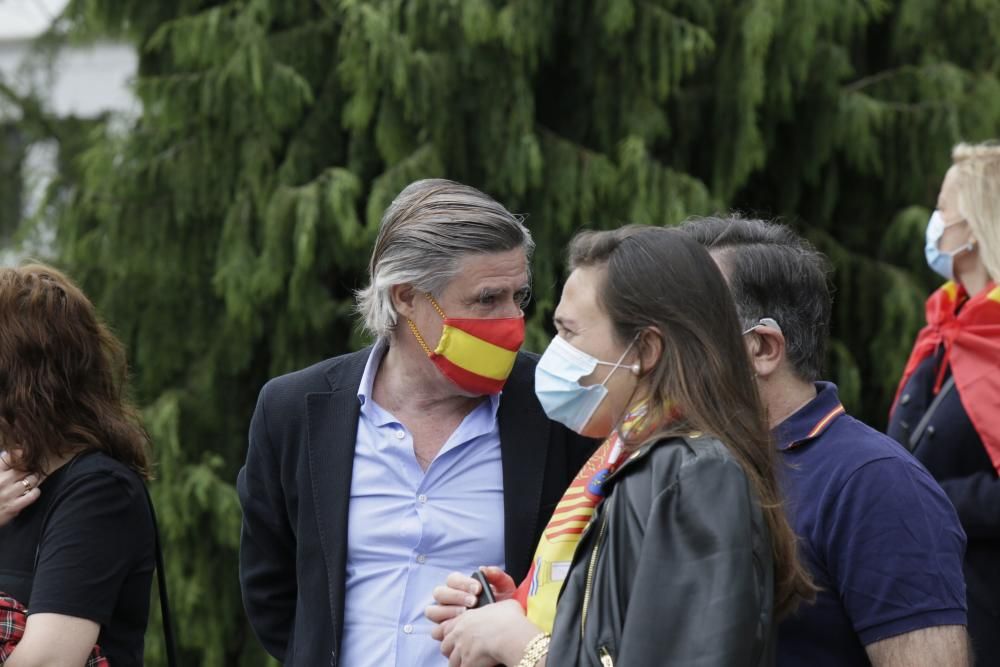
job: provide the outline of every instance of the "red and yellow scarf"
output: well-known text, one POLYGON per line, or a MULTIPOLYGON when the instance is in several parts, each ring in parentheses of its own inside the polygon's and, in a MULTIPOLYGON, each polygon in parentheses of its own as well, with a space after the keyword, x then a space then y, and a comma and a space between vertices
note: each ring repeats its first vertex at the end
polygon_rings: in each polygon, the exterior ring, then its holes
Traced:
POLYGON ((963 287, 954 282, 948 282, 928 298, 926 305, 927 325, 919 333, 903 374, 893 405, 893 412, 903 389, 919 365, 925 360, 935 354, 939 346, 944 345, 944 358, 934 388, 935 394, 939 391, 944 381, 946 370, 950 367, 960 399, 996 470, 1000 473, 1000 287, 991 284, 980 293, 970 298, 963 287))

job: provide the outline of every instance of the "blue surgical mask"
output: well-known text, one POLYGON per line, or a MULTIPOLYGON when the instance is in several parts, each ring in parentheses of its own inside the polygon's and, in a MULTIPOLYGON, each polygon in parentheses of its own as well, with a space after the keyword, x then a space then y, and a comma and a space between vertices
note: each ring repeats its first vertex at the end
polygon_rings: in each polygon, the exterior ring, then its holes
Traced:
POLYGON ((616 368, 627 367, 638 373, 638 365, 630 365, 621 363, 632 347, 633 341, 616 363, 601 361, 573 346, 562 337, 555 336, 536 366, 535 377, 535 392, 547 416, 551 419, 564 425, 575 432, 581 433, 607 395, 607 383, 616 368), (602 383, 584 387, 578 382, 589 375, 600 365, 611 366, 612 370, 602 383))
POLYGON ((940 250, 939 245, 941 239, 946 228, 964 222, 958 221, 946 224, 940 212, 935 209, 928 223, 926 231, 925 257, 929 267, 946 280, 954 280, 954 258, 963 252, 971 250, 975 246, 972 241, 952 252, 945 252, 940 250))

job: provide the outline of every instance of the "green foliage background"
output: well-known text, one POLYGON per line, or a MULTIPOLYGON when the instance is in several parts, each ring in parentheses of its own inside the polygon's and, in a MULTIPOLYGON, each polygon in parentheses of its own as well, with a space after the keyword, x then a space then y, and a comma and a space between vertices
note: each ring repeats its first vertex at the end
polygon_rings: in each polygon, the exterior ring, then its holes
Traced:
MULTIPOLYGON (((837 291, 830 368, 851 411, 879 427, 922 314, 922 299, 935 284, 922 259, 923 230, 955 142, 1000 136, 1000 0, 173 0, 72 0, 65 19, 71 35, 112 35, 133 42, 141 56, 136 88, 144 111, 132 127, 97 124, 53 193, 44 217, 57 223, 58 260, 80 280, 131 350, 137 399, 145 408, 159 463, 155 495, 166 534, 169 576, 187 665, 259 665, 265 662, 242 617, 236 574, 239 511, 233 485, 257 392, 266 378, 363 345, 352 312, 352 290, 361 286, 379 215, 397 192, 414 179, 441 175, 478 186, 527 219, 538 243, 528 348, 541 350, 562 271, 562 249, 576 229, 634 222, 672 226, 690 215, 735 209, 785 220, 817 243, 833 259, 837 291)), ((153 624, 149 643, 150 665, 163 663, 153 624)))

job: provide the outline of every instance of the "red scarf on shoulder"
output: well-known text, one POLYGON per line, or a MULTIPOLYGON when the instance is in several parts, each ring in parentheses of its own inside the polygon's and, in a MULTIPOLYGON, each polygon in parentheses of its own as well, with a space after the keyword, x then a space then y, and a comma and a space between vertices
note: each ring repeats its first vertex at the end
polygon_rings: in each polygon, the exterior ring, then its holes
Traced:
POLYGON ((946 370, 950 366, 961 402, 998 473, 1000 473, 1000 288, 991 283, 984 291, 970 298, 963 287, 952 281, 947 283, 930 296, 926 304, 927 325, 919 333, 901 379, 893 405, 894 411, 902 391, 910 378, 920 364, 935 353, 940 345, 944 344, 944 359, 935 382, 934 393, 938 393, 943 383, 946 370))

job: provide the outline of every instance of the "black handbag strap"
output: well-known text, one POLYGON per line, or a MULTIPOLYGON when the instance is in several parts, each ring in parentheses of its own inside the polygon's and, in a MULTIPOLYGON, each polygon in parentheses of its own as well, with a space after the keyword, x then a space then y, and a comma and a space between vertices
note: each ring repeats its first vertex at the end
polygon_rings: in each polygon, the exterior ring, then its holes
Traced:
MULTIPOLYGON (((160 533, 153 502, 146 484, 142 483, 153 526, 156 572, 162 621, 162 626, 168 667, 177 667, 175 636, 168 597, 164 559, 162 551, 160 533)), ((52 503, 47 507, 42 519, 39 531, 39 545, 36 549, 35 561, 32 572, 36 572, 40 553, 40 540, 44 532, 53 508, 56 503, 52 503)), ((70 472, 77 461, 90 452, 84 452, 75 457, 68 463, 59 486, 65 484, 70 472)))
POLYGON ((940 406, 947 395, 954 389, 955 385, 954 374, 945 383, 934 399, 928 407, 923 416, 908 439, 909 449, 911 453, 916 449, 924 433, 930 424, 930 421, 940 406))
POLYGON ((176 667, 177 663, 175 635, 168 596, 165 565, 162 549, 160 533, 153 502, 147 487, 143 483, 143 487, 148 503, 154 531, 156 571, 158 586, 158 595, 160 603, 163 635, 168 667, 176 667))

